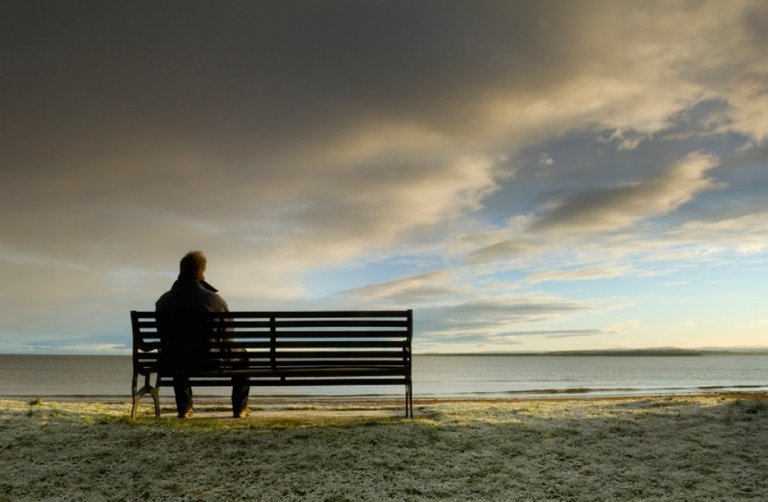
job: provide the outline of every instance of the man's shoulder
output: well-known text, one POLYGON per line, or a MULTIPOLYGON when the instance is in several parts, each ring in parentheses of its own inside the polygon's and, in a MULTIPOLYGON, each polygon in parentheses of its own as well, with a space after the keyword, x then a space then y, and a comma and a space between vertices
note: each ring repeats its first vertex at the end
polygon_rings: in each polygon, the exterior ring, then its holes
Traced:
POLYGON ((211 308, 211 311, 225 312, 228 311, 228 306, 225 300, 217 293, 211 291, 205 290, 207 294, 208 299, 208 303, 211 308))
POLYGON ((218 312, 219 311, 228 311, 228 307, 226 301, 218 294, 211 291, 196 283, 177 284, 170 290, 163 294, 156 302, 156 310, 160 310, 166 308, 179 308, 218 312))
POLYGON ((173 295, 172 294, 172 290, 169 290, 164 293, 157 299, 155 303, 156 309, 162 308, 164 306, 169 303, 173 295))

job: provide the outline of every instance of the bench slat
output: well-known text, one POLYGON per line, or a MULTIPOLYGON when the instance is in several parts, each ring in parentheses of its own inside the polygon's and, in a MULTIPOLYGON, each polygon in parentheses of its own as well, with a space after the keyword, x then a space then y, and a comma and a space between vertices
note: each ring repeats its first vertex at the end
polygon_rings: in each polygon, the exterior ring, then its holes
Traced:
MULTIPOLYGON (((315 318, 319 319, 330 318, 383 318, 388 317, 404 319, 408 317, 408 311, 367 310, 357 311, 332 311, 247 311, 215 312, 211 313, 211 318, 256 318, 269 319, 273 317, 280 318, 298 319, 315 318)), ((132 311, 136 316, 137 319, 155 319, 156 311, 132 311)))
MULTIPOLYGON (((265 328, 263 329, 238 325, 217 331, 219 333, 225 333, 229 336, 241 336, 249 334, 256 336, 270 335, 274 335, 286 337, 295 337, 302 336, 313 337, 346 336, 350 337, 373 336, 380 336, 405 337, 409 332, 405 329, 371 329, 380 327, 369 326, 368 329, 329 328, 327 329, 306 329, 318 327, 306 327, 303 329, 294 328, 288 329, 277 329, 272 330, 265 328)), ((147 334, 152 334, 152 332, 147 332, 147 334)))
MULTIPOLYGON (((300 319, 309 319, 314 318, 318 319, 335 318, 382 318, 386 317, 401 318, 407 318, 407 311, 381 311, 377 310, 369 311, 350 311, 345 311, 241 311, 213 314, 214 317, 227 318, 263 318, 268 319, 273 317, 277 318, 300 319)), ((143 312, 142 314, 150 316, 154 315, 154 312, 143 312)))
MULTIPOLYGON (((230 359, 246 358, 252 360, 263 358, 273 358, 281 360, 298 359, 327 358, 342 358, 346 359, 353 358, 384 358, 401 359, 406 355, 410 355, 410 351, 402 350, 332 350, 309 350, 303 351, 297 350, 273 352, 267 350, 255 351, 249 351, 244 354, 237 352, 232 354, 227 353, 222 357, 230 359)), ((160 355, 159 351, 141 352, 134 356, 134 360, 154 360, 158 359, 160 355)), ((210 353, 209 359, 220 359, 222 356, 216 353, 210 353)))
MULTIPOLYGON (((236 331, 228 331, 221 333, 221 337, 232 339, 270 339, 273 337, 280 339, 301 339, 305 338, 334 339, 377 338, 388 338, 404 340, 407 339, 407 331, 378 331, 374 330, 368 331, 279 331, 275 332, 250 330, 238 330, 236 331)), ((159 335, 156 331, 147 333, 141 333, 141 338, 150 341, 159 341, 159 335)))
MULTIPOLYGON (((332 378, 322 379, 300 378, 294 378, 283 380, 277 378, 273 379, 251 378, 247 379, 250 386, 256 387, 279 386, 327 386, 350 385, 402 385, 410 383, 407 377, 397 378, 386 377, 376 378, 371 378, 364 377, 360 378, 332 378)), ((232 385, 230 378, 216 378, 198 379, 190 378, 190 386, 209 387, 226 387, 232 385)), ((172 387, 173 383, 172 379, 163 379, 158 384, 159 387, 172 387)))

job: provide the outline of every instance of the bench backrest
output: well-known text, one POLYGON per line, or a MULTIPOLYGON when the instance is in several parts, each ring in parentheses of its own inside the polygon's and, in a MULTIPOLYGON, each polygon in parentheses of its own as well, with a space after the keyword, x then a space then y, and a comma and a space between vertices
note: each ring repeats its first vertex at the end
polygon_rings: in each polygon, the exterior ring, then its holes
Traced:
MULTIPOLYGON (((232 353, 247 351, 247 369, 258 370, 336 366, 367 368, 404 368, 410 375, 413 325, 412 310, 398 311, 324 311, 240 312, 210 313, 212 324, 225 332, 225 339, 212 340, 211 361, 226 366, 232 358, 232 353)), ((135 374, 157 373, 159 367, 161 340, 158 332, 156 312, 148 311, 131 311, 133 337, 133 361, 135 374)))

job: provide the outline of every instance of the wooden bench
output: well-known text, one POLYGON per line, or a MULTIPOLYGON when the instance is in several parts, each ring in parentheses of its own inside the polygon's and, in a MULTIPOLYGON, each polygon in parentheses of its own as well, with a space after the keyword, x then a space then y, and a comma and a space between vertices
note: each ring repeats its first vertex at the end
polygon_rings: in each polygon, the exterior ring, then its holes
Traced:
MULTIPOLYGON (((233 312, 208 314, 216 330, 226 331, 225 338, 215 339, 215 348, 206 354, 210 364, 204 369, 184 369, 192 386, 231 386, 231 377, 246 378, 251 386, 282 386, 403 385, 405 389, 405 416, 413 418, 412 397, 412 360, 411 347, 413 326, 411 310, 398 311, 331 311, 233 312), (236 350, 237 364, 230 364, 225 355, 236 350)), ((160 417, 159 392, 160 387, 172 387, 174 372, 162 363, 161 337, 158 332, 156 312, 131 310, 133 338, 132 419, 142 395, 150 394, 154 403, 155 416, 160 417), (138 388, 139 376, 144 378, 142 387, 138 388), (155 374, 155 383, 150 382, 155 374)))

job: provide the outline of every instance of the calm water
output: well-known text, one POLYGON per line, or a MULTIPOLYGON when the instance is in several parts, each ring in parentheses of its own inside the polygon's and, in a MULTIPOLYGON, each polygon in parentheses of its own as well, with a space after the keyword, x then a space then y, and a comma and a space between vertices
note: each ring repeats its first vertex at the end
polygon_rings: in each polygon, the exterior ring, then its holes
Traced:
MULTIPOLYGON (((694 357, 568 356, 415 356, 414 360, 414 393, 416 397, 437 396, 485 397, 539 395, 612 395, 654 393, 683 393, 726 390, 768 391, 768 355, 711 355, 694 357)), ((0 396, 129 396, 131 381, 131 356, 86 356, 0 355, 0 396)), ((252 395, 307 395, 402 394, 401 387, 343 387, 271 388, 252 388, 252 395)), ((196 391, 202 394, 227 395, 228 389, 207 388, 196 391)), ((163 389, 162 395, 173 395, 172 389, 163 389)))

